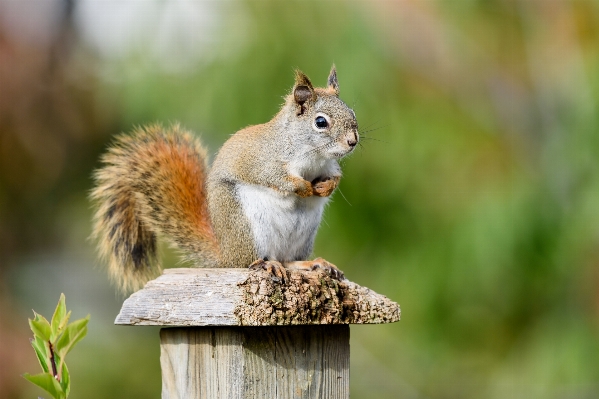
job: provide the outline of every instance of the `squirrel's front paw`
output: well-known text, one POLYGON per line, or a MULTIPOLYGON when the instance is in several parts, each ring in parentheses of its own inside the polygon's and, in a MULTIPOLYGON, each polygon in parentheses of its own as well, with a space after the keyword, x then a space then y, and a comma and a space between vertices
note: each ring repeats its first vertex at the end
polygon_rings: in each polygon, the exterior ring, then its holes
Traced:
POLYGON ((301 178, 294 178, 293 181, 295 194, 303 198, 309 197, 313 195, 313 188, 312 183, 308 181, 301 178))
POLYGON ((288 280, 287 271, 283 265, 280 262, 261 259, 258 259, 249 266, 249 270, 264 270, 268 273, 272 275, 272 279, 280 283, 286 284, 288 280))
POLYGON ((338 185, 340 180, 340 176, 335 176, 327 178, 323 180, 317 179, 312 182, 312 187, 313 195, 321 197, 327 197, 331 195, 334 190, 338 185))

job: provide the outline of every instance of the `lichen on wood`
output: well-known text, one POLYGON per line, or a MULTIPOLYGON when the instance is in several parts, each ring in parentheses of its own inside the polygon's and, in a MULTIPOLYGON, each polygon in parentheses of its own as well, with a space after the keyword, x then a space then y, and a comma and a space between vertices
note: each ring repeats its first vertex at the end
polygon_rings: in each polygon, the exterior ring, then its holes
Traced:
POLYGON ((133 325, 185 326, 261 326, 327 324, 370 324, 398 322, 400 315, 399 305, 380 294, 347 280, 340 281, 333 279, 324 271, 287 271, 288 278, 282 283, 265 271, 253 271, 246 269, 222 268, 218 269, 196 268, 165 269, 163 275, 147 283, 143 289, 131 295, 124 303, 114 324, 133 325))
POLYGON ((323 270, 307 271, 289 270, 287 274, 287 281, 281 282, 265 272, 257 271, 250 272, 246 280, 237 284, 245 291, 241 302, 237 305, 234 311, 241 325, 253 326, 262 325, 346 324, 388 323, 400 320, 400 306, 386 297, 346 280, 340 281, 333 278, 323 270))

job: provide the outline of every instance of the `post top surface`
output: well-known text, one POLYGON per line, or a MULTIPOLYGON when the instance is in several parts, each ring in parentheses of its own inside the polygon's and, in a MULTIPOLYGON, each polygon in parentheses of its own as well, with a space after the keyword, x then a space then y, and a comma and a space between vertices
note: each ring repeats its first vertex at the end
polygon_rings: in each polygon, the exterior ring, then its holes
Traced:
POLYGON ((334 324, 375 324, 396 322, 400 319, 400 308, 398 304, 367 288, 347 280, 339 281, 333 279, 323 271, 288 271, 288 280, 284 283, 276 281, 267 272, 228 268, 213 269, 203 268, 177 268, 165 270, 161 276, 147 283, 145 287, 131 295, 124 303, 114 323, 124 325, 197 326, 256 326, 334 324))

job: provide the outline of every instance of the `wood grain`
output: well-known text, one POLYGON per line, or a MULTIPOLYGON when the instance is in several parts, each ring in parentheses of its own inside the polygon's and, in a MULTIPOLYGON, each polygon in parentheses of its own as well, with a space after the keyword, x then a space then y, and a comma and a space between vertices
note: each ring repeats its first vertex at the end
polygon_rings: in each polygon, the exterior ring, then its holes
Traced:
POLYGON ((349 325, 330 325, 326 326, 259 327, 214 327, 170 328, 161 330, 161 360, 163 384, 162 399, 199 398, 221 399, 240 398, 314 399, 318 398, 349 399, 349 325))

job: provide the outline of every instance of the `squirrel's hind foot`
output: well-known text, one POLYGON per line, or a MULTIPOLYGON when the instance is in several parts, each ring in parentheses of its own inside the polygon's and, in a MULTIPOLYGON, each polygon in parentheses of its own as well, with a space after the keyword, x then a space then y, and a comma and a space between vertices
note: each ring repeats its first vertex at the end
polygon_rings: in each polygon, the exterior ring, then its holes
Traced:
POLYGON ((272 275, 272 279, 277 282, 285 284, 288 282, 287 270, 285 268, 280 262, 276 261, 266 260, 262 259, 258 259, 249 266, 249 270, 264 270, 268 273, 272 275))
POLYGON ((333 264, 329 262, 324 259, 319 257, 311 261, 299 261, 289 262, 285 263, 285 267, 289 269, 303 270, 307 270, 312 271, 319 269, 323 270, 333 278, 340 281, 345 280, 345 277, 343 272, 333 264))
POLYGON ((343 272, 333 264, 320 257, 310 261, 300 261, 286 262, 284 265, 277 261, 259 259, 253 262, 249 267, 250 270, 263 270, 270 274, 273 280, 280 283, 286 284, 289 277, 287 271, 288 270, 313 271, 321 269, 331 276, 331 278, 341 281, 346 280, 343 272))

